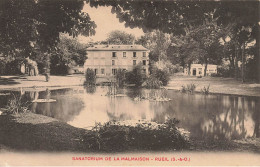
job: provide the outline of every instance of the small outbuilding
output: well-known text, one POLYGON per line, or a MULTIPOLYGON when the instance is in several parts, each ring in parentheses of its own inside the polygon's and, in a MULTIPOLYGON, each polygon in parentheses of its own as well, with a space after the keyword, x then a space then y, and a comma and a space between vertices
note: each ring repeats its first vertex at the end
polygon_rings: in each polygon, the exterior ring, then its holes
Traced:
MULTIPOLYGON (((205 66, 206 65, 198 64, 191 64, 190 71, 189 68, 185 68, 184 70, 184 74, 186 75, 195 76, 204 76, 205 66)), ((217 72, 217 65, 208 64, 207 67, 206 76, 210 76, 210 75, 218 73, 217 72)))

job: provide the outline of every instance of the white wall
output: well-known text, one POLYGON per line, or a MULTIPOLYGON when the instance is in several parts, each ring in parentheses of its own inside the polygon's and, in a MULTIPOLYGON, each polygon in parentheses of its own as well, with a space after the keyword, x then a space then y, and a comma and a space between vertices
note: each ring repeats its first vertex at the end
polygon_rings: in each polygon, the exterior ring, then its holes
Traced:
POLYGON ((136 64, 143 63, 143 59, 144 60, 146 61, 146 65, 141 67, 146 70, 147 75, 148 73, 148 67, 149 61, 148 52, 146 51, 88 51, 87 54, 88 59, 85 62, 84 67, 84 71, 88 70, 87 69, 87 68, 96 69, 98 70, 98 75, 101 74, 101 68, 105 69, 105 75, 111 75, 112 71, 112 69, 119 69, 119 68, 128 70, 129 71, 133 69, 133 60, 136 60, 136 64), (116 52, 116 57, 112 57, 112 52, 116 52), (126 52, 126 57, 123 57, 123 52, 126 52), (133 57, 133 52, 136 52, 136 57, 133 57), (146 57, 143 57, 143 52, 146 52, 146 57), (112 65, 112 60, 114 60, 115 64, 116 65, 112 65))

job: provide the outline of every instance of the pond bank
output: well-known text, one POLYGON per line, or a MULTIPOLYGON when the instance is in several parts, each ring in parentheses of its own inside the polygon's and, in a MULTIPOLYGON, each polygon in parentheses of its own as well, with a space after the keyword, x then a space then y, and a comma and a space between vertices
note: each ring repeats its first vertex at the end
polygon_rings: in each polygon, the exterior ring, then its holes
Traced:
MULTIPOLYGON (((94 150, 89 150, 84 142, 82 142, 83 137, 86 133, 86 129, 77 128, 49 117, 37 114, 29 113, 23 113, 25 114, 9 115, 0 115, 0 151, 35 151, 62 152, 66 151, 73 152, 89 152, 94 150)), ((199 141, 195 139, 191 139, 191 146, 185 151, 227 151, 238 152, 242 151, 251 152, 259 152, 260 148, 260 138, 250 138, 246 139, 237 141, 199 141)))
MULTIPOLYGON (((183 85, 191 84, 192 83, 196 85, 196 90, 194 91, 200 92, 205 87, 210 86, 209 92, 213 94, 227 94, 232 95, 253 96, 260 97, 260 84, 252 83, 243 83, 232 78, 210 77, 204 77, 200 78, 188 76, 172 76, 170 82, 165 88, 167 89, 180 90, 183 85)), ((51 87, 61 87, 78 86, 83 84, 85 80, 85 76, 81 74, 81 75, 54 76, 51 76, 50 82, 45 82, 45 77, 40 75, 38 76, 0 76, 0 90, 8 90, 16 88, 28 88, 51 87)), ((99 78, 100 81, 104 81, 105 79, 99 78)))

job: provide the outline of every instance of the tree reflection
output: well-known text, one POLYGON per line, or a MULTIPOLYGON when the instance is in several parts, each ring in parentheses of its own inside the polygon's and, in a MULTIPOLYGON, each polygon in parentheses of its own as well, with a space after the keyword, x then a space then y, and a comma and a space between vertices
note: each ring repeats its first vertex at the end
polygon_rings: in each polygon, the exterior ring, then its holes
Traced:
POLYGON ((254 124, 253 120, 254 120, 256 124, 257 120, 259 123, 259 117, 254 116, 252 117, 256 119, 251 119, 251 115, 250 111, 252 111, 256 112, 256 108, 254 106, 255 101, 249 101, 244 98, 246 97, 235 97, 231 96, 227 97, 228 96, 222 98, 222 103, 226 103, 226 101, 229 101, 229 105, 222 104, 222 111, 223 111, 206 121, 202 124, 204 136, 209 138, 220 139, 240 139, 253 136, 253 128, 254 124), (247 105, 244 104, 246 103, 247 105))
POLYGON ((85 89, 87 93, 92 94, 94 94, 96 91, 96 86, 92 85, 93 86, 84 86, 85 89))
POLYGON ((259 131, 260 133, 260 127, 259 129, 260 125, 260 111, 259 113, 260 109, 259 111, 260 105, 260 101, 259 97, 256 101, 256 105, 255 107, 256 109, 252 116, 253 119, 255 123, 254 132, 254 134, 253 135, 258 138, 260 137, 259 131))

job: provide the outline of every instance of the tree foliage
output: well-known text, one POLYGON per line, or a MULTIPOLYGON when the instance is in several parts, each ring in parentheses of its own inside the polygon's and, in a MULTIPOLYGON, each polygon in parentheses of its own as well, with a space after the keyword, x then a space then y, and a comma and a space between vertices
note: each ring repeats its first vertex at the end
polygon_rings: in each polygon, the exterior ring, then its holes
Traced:
POLYGON ((95 33, 94 29, 96 26, 94 22, 90 18, 88 14, 81 11, 85 2, 81 1, 69 1, 57 0, 53 1, 49 0, 4 0, 0 2, 0 54, 9 55, 26 57, 28 56, 32 57, 41 55, 40 53, 50 52, 50 51, 54 50, 59 41, 59 33, 62 32, 67 33, 74 37, 80 34, 88 36, 95 33))
POLYGON ((154 30, 154 31, 146 33, 137 40, 136 43, 137 44, 143 45, 145 47, 150 50, 149 57, 149 59, 153 61, 157 61, 163 59, 167 59, 166 52, 166 51, 170 44, 171 43, 170 36, 169 34, 166 34, 158 30, 154 30))
POLYGON ((127 83, 131 84, 135 84, 136 87, 140 87, 144 81, 145 78, 145 74, 143 74, 141 65, 140 64, 136 66, 135 66, 132 71, 130 71, 125 74, 126 80, 127 83))
POLYGON ((116 30, 114 31, 113 31, 108 34, 108 38, 106 40, 108 44, 112 44, 119 45, 124 44, 126 45, 133 44, 134 40, 135 40, 135 36, 133 34, 129 34, 123 31, 116 30))
MULTIPOLYGON (((260 20, 259 15, 259 1, 184 1, 129 1, 131 0, 123 1, 108 1, 102 0, 98 1, 91 1, 90 6, 107 5, 112 5, 112 13, 116 13, 120 21, 125 22, 125 26, 132 28, 137 27, 141 28, 145 31, 159 30, 165 33, 172 33, 175 35, 188 35, 189 30, 203 25, 210 15, 217 21, 217 26, 226 26, 230 23, 234 23, 232 34, 236 34, 236 47, 234 50, 237 57, 244 57, 245 43, 253 39, 255 41, 257 48, 254 57, 258 65, 258 70, 256 66, 254 71, 260 71, 259 46, 259 26, 258 24, 260 20), (243 45, 238 46, 239 43, 243 45)), ((217 42, 214 42, 211 49, 207 50, 205 55, 209 55, 207 52, 212 52, 217 42)), ((258 79, 260 82, 260 72, 258 72, 258 79)), ((203 47, 199 49, 205 50, 203 47)))

